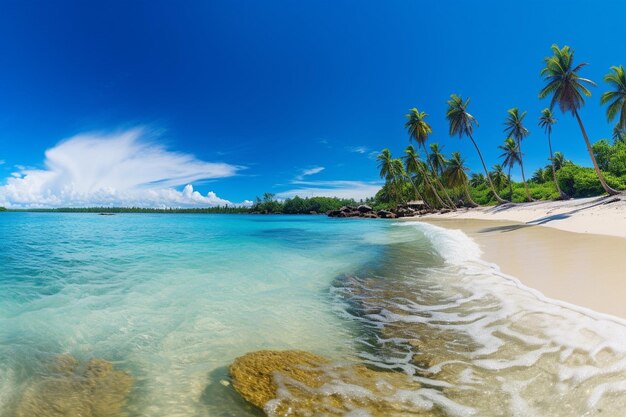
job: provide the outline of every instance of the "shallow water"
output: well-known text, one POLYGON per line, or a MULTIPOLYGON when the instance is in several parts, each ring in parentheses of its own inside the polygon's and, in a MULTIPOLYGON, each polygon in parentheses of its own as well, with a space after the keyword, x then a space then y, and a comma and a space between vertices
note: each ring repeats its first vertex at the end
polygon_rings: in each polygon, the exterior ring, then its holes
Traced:
POLYGON ((421 224, 402 225, 385 221, 341 220, 315 216, 124 215, 3 213, 0 217, 0 417, 9 417, 26 386, 39 379, 48 363, 58 354, 69 354, 84 361, 97 356, 132 374, 135 382, 124 416, 252 416, 260 413, 245 405, 224 383, 228 379, 226 367, 237 356, 260 349, 304 349, 340 361, 361 361, 376 367, 409 373, 424 387, 403 397, 438 415, 521 416, 621 415, 626 406, 626 327, 620 322, 548 301, 479 260, 479 248, 461 233, 421 224))

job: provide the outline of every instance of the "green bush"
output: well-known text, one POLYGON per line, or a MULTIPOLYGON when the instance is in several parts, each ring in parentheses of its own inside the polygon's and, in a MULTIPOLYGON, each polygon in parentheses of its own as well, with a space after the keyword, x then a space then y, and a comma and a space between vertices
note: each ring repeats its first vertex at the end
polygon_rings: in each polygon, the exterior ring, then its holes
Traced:
MULTIPOLYGON (((561 168, 557 174, 558 181, 561 188, 568 195, 575 198, 590 197, 604 194, 604 191, 598 178, 593 168, 583 167, 572 164, 567 164, 561 168)), ((626 177, 622 176, 618 177, 609 172, 605 172, 604 175, 607 182, 611 187, 622 190, 626 188, 626 177)))

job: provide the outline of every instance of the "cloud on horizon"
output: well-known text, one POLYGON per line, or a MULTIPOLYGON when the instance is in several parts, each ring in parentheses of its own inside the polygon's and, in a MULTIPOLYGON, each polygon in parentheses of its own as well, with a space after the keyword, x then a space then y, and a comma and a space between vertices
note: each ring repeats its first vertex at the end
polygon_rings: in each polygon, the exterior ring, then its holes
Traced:
POLYGON ((298 196, 303 198, 319 196, 343 198, 351 198, 355 200, 363 200, 367 198, 372 197, 381 189, 382 185, 379 181, 368 182, 360 181, 347 181, 340 180, 336 181, 294 181, 291 183, 295 186, 293 189, 277 193, 276 196, 281 199, 291 198, 298 196))
POLYGON ((113 134, 86 133, 78 135, 63 141, 46 151, 43 169, 20 167, 6 179, 6 183, 0 187, 0 206, 29 208, 38 207, 132 206, 151 207, 191 207, 233 204, 212 192, 202 195, 193 189, 192 182, 197 181, 235 176, 242 167, 225 163, 213 163, 199 160, 193 155, 169 151, 162 146, 149 140, 144 129, 138 128, 113 134), (180 191, 175 188, 185 186, 180 191))

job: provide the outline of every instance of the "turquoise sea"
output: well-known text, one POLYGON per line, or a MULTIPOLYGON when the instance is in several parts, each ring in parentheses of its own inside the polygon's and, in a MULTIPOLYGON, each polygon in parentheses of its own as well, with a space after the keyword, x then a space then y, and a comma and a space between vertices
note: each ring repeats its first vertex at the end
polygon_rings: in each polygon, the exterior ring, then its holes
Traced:
POLYGON ((69 354, 81 362, 100 357, 132 375, 134 384, 121 416, 172 417, 257 416, 263 414, 242 402, 229 386, 227 366, 238 356, 261 349, 302 349, 339 361, 365 363, 372 367, 406 373, 422 384, 422 388, 398 398, 437 416, 622 416, 626 406, 626 326, 622 321, 549 300, 480 260, 480 249, 464 234, 424 224, 380 220, 330 219, 323 216, 285 216, 122 214, 104 217, 95 214, 1 213, 0 218, 0 417, 12 417, 26 392, 31 394, 55 357, 69 354))

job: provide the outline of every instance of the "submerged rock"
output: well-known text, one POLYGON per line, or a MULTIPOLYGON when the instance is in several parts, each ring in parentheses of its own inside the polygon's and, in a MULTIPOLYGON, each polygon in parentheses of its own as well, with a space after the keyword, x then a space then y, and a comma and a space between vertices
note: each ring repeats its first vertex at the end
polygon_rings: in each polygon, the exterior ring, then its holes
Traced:
POLYGON ((294 351, 261 351, 250 353, 236 359, 230 367, 230 372, 235 390, 250 403, 263 409, 268 416, 280 416, 301 417, 322 415, 331 417, 344 415, 350 412, 376 417, 425 416, 440 415, 429 409, 429 404, 418 396, 416 392, 421 386, 403 373, 376 371, 361 365, 339 365, 331 363, 328 359, 308 352, 292 350, 294 351))
POLYGON ((111 363, 101 359, 94 358, 85 363, 80 363, 70 355, 63 355, 56 358, 45 374, 25 388, 15 410, 15 417, 112 417, 119 416, 132 386, 133 380, 129 373, 114 369, 111 363))

